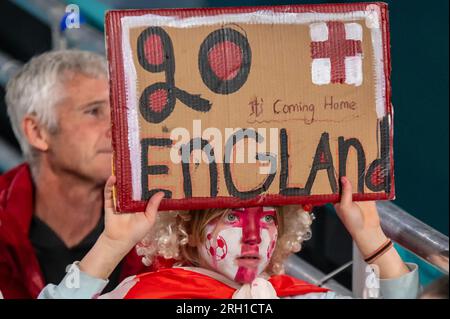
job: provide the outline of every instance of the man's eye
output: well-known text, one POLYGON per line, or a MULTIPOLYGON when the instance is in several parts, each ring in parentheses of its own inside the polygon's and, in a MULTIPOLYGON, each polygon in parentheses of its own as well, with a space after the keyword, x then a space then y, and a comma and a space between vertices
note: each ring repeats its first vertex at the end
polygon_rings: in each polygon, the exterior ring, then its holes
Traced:
POLYGON ((99 113, 100 112, 98 108, 92 108, 94 109, 89 109, 84 112, 87 114, 97 116, 99 113))
POLYGON ((97 115, 99 113, 98 109, 91 109, 93 110, 89 110, 88 113, 89 114, 93 115, 97 115))

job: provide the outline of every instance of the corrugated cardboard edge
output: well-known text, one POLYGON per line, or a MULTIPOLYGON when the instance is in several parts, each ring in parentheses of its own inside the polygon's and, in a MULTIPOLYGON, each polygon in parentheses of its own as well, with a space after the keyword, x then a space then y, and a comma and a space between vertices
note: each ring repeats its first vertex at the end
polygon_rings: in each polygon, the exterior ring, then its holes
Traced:
MULTIPOLYGON (((366 9, 370 5, 375 5, 380 8, 383 43, 384 66, 386 85, 386 115, 389 119, 390 125, 389 131, 390 175, 390 193, 354 194, 353 200, 390 200, 395 198, 395 188, 393 148, 393 112, 391 102, 391 81, 390 77, 391 63, 389 48, 390 41, 388 11, 387 4, 380 2, 370 2, 366 3, 332 4, 300 5, 210 8, 188 9, 123 10, 116 10, 108 11, 105 16, 105 39, 109 64, 111 112, 115 170, 117 178, 117 209, 121 212, 133 212, 145 210, 146 201, 136 201, 132 199, 131 166, 129 158, 128 147, 127 132, 126 105, 126 96, 124 84, 124 75, 121 44, 121 30, 120 19, 125 16, 137 16, 149 13, 184 18, 199 15, 211 15, 233 13, 248 13, 261 10, 271 10, 275 12, 321 12, 325 13, 342 12, 347 12, 366 9)), ((340 194, 326 195, 312 195, 304 197, 289 197, 276 195, 261 195, 249 200, 243 200, 230 197, 175 199, 166 199, 161 201, 160 210, 201 209, 221 207, 242 207, 268 205, 274 206, 292 204, 311 204, 318 205, 326 203, 339 201, 340 194)))

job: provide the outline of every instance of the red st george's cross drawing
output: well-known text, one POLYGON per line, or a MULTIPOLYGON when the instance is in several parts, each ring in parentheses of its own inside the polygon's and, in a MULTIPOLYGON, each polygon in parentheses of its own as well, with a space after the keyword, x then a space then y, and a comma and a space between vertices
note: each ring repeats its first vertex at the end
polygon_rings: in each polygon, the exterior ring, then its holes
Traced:
POLYGON ((392 111, 390 101, 390 61, 387 5, 382 3, 361 3, 357 4, 342 4, 196 9, 127 10, 108 12, 106 18, 106 39, 110 73, 114 159, 114 172, 117 177, 116 200, 119 210, 125 212, 142 211, 149 197, 160 190, 165 193, 161 210, 222 207, 269 206, 289 204, 318 204, 337 201, 339 197, 339 177, 346 175, 355 187, 354 200, 394 199, 394 191, 392 111))

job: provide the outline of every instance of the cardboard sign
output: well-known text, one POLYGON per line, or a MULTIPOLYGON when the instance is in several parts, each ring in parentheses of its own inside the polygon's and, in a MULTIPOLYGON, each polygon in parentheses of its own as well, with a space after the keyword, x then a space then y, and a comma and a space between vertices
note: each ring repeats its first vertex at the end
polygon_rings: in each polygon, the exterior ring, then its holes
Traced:
POLYGON ((117 179, 116 197, 119 210, 125 212, 142 211, 148 199, 158 191, 164 191, 165 197, 161 205, 161 210, 222 207, 269 206, 297 203, 311 203, 336 202, 339 198, 339 176, 347 175, 352 182, 356 200, 392 199, 394 195, 392 132, 392 112, 390 102, 390 66, 387 6, 382 3, 360 4, 222 8, 218 9, 181 9, 109 11, 106 16, 106 38, 110 72, 114 159, 114 168, 117 179))

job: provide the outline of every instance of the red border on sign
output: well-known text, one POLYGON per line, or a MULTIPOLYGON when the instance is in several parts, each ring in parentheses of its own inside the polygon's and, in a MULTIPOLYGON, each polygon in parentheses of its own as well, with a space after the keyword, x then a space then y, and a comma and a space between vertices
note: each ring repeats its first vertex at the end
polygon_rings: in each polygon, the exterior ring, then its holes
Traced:
MULTIPOLYGON (((393 112, 391 102, 391 61, 389 49, 390 37, 387 4, 376 2, 366 3, 334 4, 271 6, 180 9, 160 9, 107 11, 105 19, 105 28, 110 79, 110 91, 112 130, 112 140, 114 151, 114 173, 117 177, 117 190, 116 195, 117 211, 128 212, 145 211, 146 201, 137 201, 132 199, 132 182, 130 157, 128 143, 128 128, 126 112, 126 105, 125 82, 122 49, 122 31, 120 19, 126 16, 138 16, 148 14, 154 14, 166 16, 176 16, 180 18, 236 13, 249 13, 262 10, 270 10, 274 12, 297 13, 313 12, 322 13, 339 13, 365 10, 370 5, 375 5, 380 9, 381 21, 384 63, 384 69, 386 88, 385 96, 386 114, 390 120, 389 139, 391 189, 389 193, 353 194, 354 201, 366 200, 391 200, 395 198, 393 147, 393 112)), ((233 197, 200 198, 200 197, 185 199, 164 199, 160 205, 160 210, 177 210, 200 209, 223 207, 273 206, 293 204, 311 204, 318 205, 339 201, 340 194, 324 195, 296 196, 286 196, 271 194, 256 197, 248 200, 244 200, 233 197)))

